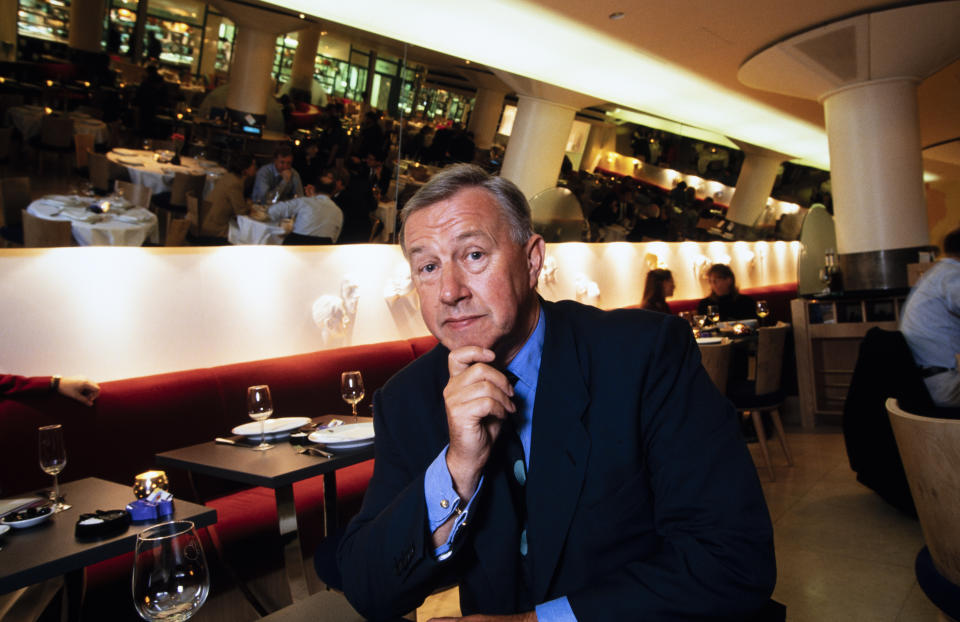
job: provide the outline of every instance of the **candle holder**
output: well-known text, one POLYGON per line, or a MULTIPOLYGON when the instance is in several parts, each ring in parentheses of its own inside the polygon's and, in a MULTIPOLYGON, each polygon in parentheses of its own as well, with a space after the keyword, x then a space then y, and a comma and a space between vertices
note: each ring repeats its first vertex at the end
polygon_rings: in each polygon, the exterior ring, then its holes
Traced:
POLYGON ((152 470, 136 475, 133 491, 137 499, 143 499, 150 495, 153 491, 158 489, 167 491, 169 486, 167 477, 164 471, 158 470, 152 470))

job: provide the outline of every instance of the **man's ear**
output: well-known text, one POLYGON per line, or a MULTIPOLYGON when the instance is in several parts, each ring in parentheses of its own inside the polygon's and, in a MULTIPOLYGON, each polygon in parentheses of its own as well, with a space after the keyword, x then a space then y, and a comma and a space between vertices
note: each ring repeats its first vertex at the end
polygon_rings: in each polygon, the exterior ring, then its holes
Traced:
POLYGON ((530 284, 531 288, 535 288, 538 282, 539 274, 543 266, 545 254, 545 242, 541 235, 533 234, 526 243, 526 253, 528 261, 530 284))

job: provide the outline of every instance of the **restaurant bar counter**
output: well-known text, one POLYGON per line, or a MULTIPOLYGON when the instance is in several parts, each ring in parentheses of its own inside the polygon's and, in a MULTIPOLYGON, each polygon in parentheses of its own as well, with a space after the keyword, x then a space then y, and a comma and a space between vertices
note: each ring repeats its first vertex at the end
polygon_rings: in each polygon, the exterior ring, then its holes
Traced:
MULTIPOLYGON (((263 383, 270 386, 277 417, 337 414, 348 420, 350 411, 340 397, 340 373, 345 370, 362 370, 368 392, 358 411, 368 415, 372 394, 399 370, 437 343, 431 336, 383 343, 357 346, 256 361, 105 382, 93 408, 51 393, 0 401, 0 488, 5 496, 51 485, 37 464, 37 426, 62 423, 69 462, 62 474, 64 482, 91 476, 133 485, 135 474, 155 468, 155 454, 227 436, 233 427, 249 421, 246 406, 246 387, 263 383)), ((271 489, 229 487, 224 482, 194 477, 201 501, 217 509, 218 522, 200 534, 208 551, 215 541, 228 562, 244 577, 270 569, 272 557, 279 566, 276 504, 271 489)), ((311 552, 323 536, 323 478, 319 476, 294 484, 294 493, 304 549, 311 552)), ((372 459, 340 470, 337 479, 337 511, 341 526, 358 510, 374 465, 372 459)), ((96 589, 129 585, 133 554, 124 555, 88 568, 89 596, 95 596, 96 589)), ((190 499, 192 488, 186 473, 167 468, 171 491, 176 497, 190 499)), ((73 504, 84 500, 68 499, 73 504)))

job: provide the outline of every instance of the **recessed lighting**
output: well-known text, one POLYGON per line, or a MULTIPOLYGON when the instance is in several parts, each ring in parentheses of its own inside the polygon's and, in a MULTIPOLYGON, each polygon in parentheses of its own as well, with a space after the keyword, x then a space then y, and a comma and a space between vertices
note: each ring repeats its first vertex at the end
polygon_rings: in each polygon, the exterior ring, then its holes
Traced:
POLYGON ((625 17, 625 13, 621 11, 611 13, 608 17, 612 20, 617 20, 621 19, 625 17))

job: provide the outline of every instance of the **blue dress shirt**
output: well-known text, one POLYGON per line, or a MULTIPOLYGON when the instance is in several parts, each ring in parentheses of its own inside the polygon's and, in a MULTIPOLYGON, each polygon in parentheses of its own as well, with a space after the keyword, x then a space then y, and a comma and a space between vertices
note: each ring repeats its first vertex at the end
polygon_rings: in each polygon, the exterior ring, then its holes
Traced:
MULTIPOLYGON (((541 308, 535 329, 521 349, 505 368, 517 378, 514 388, 514 400, 520 407, 512 416, 524 450, 526 466, 529 473, 532 433, 532 417, 544 340, 545 327, 541 308)), ((460 508, 461 499, 455 492, 450 474, 446 464, 446 446, 428 468, 425 475, 424 487, 431 533, 435 531, 459 510, 447 541, 434 551, 437 559, 442 561, 450 557, 452 543, 466 520, 473 502, 483 484, 482 478, 477 490, 464 509, 460 508)), ((539 622, 576 622, 576 618, 565 596, 540 604, 535 608, 539 622)))

